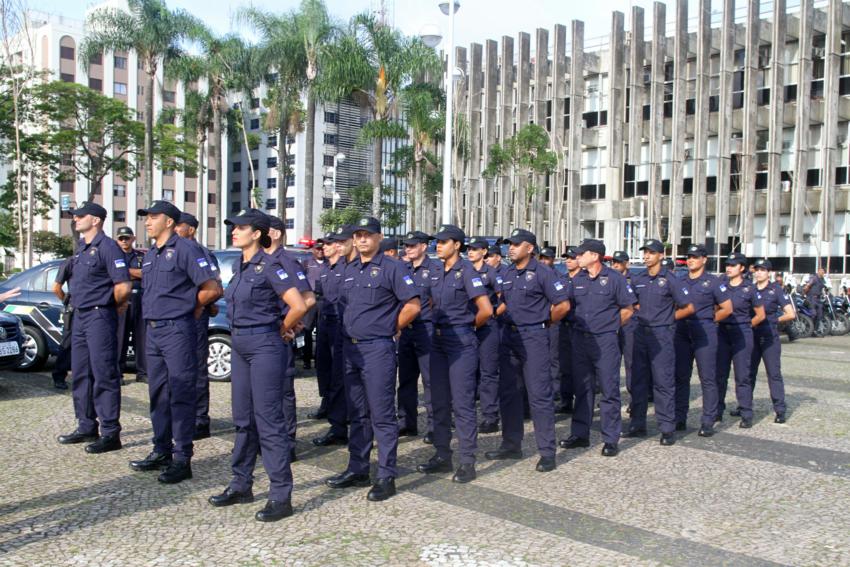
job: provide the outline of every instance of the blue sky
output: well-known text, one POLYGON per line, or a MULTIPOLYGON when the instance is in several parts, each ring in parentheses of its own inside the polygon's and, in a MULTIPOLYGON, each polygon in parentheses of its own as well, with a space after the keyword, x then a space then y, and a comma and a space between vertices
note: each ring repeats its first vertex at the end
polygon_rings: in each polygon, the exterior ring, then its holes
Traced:
MULTIPOLYGON (((631 4, 645 7, 647 24, 651 18, 652 1, 646 0, 461 0, 462 5, 456 16, 455 31, 456 45, 468 45, 471 41, 480 42, 486 39, 498 39, 503 35, 515 36, 519 31, 526 31, 532 34, 537 27, 550 28, 556 23, 568 25, 572 19, 584 20, 586 40, 609 33, 611 10, 619 10, 626 13, 626 26, 631 4)), ((286 11, 297 7, 299 0, 263 0, 224 2, 205 0, 168 0, 168 6, 185 9, 204 19, 210 27, 221 33, 239 29, 233 18, 240 7, 249 4, 269 10, 286 11)), ((447 33, 447 19, 439 10, 437 0, 385 0, 394 24, 408 34, 417 34, 425 24, 437 24, 447 33)), ((87 7, 100 3, 87 0, 29 0, 29 7, 83 20, 87 7)), ((325 0, 331 13, 345 20, 354 14, 377 6, 380 0, 325 0)), ((667 20, 673 17, 674 1, 667 0, 667 20)), ((695 0, 689 0, 692 18, 695 14, 695 0)))

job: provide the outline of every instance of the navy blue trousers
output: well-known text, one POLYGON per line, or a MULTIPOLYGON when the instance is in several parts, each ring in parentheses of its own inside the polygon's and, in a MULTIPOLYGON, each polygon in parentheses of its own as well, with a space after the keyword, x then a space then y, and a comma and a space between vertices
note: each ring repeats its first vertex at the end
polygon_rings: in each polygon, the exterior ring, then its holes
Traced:
POLYGON ((86 433, 98 433, 98 421, 101 436, 106 437, 116 435, 121 431, 120 421, 121 393, 120 388, 121 376, 118 370, 117 357, 117 314, 114 306, 89 309, 76 309, 73 315, 71 357, 72 381, 72 394, 74 409, 79 431, 86 433))
POLYGON ((572 334, 572 362, 576 401, 571 426, 571 435, 585 439, 589 439, 594 407, 594 399, 593 382, 598 381, 601 393, 600 410, 602 437, 605 443, 618 444, 621 431, 621 408, 619 372, 621 355, 619 344, 618 333, 612 332, 594 335, 589 333, 574 330, 572 334))
POLYGON ((561 329, 560 322, 549 326, 549 349, 550 371, 550 377, 553 383, 553 389, 557 388, 560 394, 560 371, 559 340, 561 329))
POLYGON ((502 448, 510 450, 521 450, 524 435, 523 418, 523 399, 520 387, 524 384, 527 393, 538 451, 542 457, 553 457, 555 452, 554 402, 549 357, 549 329, 541 325, 519 327, 509 324, 503 324, 500 355, 500 382, 499 397, 502 422, 502 448))
POLYGON ((763 360, 767 376, 770 395, 775 413, 786 413, 784 383, 781 371, 781 346, 778 329, 776 325, 768 323, 767 326, 762 325, 754 329, 753 335, 754 339, 750 370, 750 382, 754 392, 759 365, 763 360))
POLYGON ((500 323, 495 320, 491 320, 475 331, 478 341, 478 393, 482 419, 485 423, 499 423, 499 361, 500 339, 500 323))
POLYGON ((279 331, 255 335, 233 335, 233 342, 231 383, 233 420, 237 430, 231 459, 232 477, 230 488, 236 491, 246 491, 252 487, 254 471, 258 450, 262 448, 262 461, 270 483, 269 500, 285 501, 290 498, 293 482, 289 456, 291 445, 283 407, 280 402, 283 395, 283 385, 280 369, 289 367, 290 348, 282 348, 279 331))
POLYGON ((343 343, 342 328, 338 318, 320 315, 317 325, 317 337, 316 346, 317 350, 316 361, 317 374, 325 374, 325 392, 322 403, 327 413, 327 418, 333 435, 348 437, 348 418, 343 376, 344 376, 343 343))
POLYGON ((625 372, 625 381, 627 392, 632 393, 632 377, 633 355, 635 330, 638 324, 635 321, 630 319, 618 332, 619 343, 625 372))
POLYGON ((422 378, 427 421, 427 432, 433 431, 433 416, 431 386, 430 354, 432 346, 433 324, 429 321, 416 320, 413 324, 402 330, 398 345, 398 406, 399 420, 401 427, 418 430, 418 379, 421 373, 422 378))
POLYGON ((561 320, 558 338, 559 374, 560 383, 559 387, 561 403, 569 408, 574 408, 575 387, 574 384, 571 359, 572 355, 571 337, 572 331, 570 323, 561 320))
POLYGON ((149 326, 147 334, 147 359, 151 418, 153 429, 154 451, 165 455, 173 454, 175 460, 188 461, 193 453, 193 437, 195 426, 197 398, 197 357, 196 320, 191 316, 183 318, 157 322, 155 327, 149 326))
POLYGON ((725 399, 730 371, 734 365, 735 391, 742 418, 751 419, 753 415, 752 404, 752 386, 750 382, 750 369, 753 344, 753 332, 749 323, 741 324, 719 324, 717 359, 716 363, 718 387, 718 415, 722 415, 725 410, 725 399))
POLYGON ((295 341, 286 342, 281 337, 282 348, 287 351, 287 363, 283 377, 283 411, 287 426, 287 430, 291 444, 294 448, 296 442, 297 426, 297 403, 294 382, 296 373, 295 362, 295 341))
POLYGON ((143 317, 141 292, 135 292, 130 296, 128 309, 123 314, 118 316, 117 333, 118 341, 119 367, 124 373, 128 351, 130 334, 132 333, 135 358, 136 374, 138 378, 147 376, 145 348, 146 350, 146 323, 143 317))
POLYGON ((349 404, 348 411, 350 421, 349 444, 349 471, 360 474, 368 474, 373 439, 377 439, 378 451, 378 478, 397 478, 398 422, 396 418, 396 346, 391 337, 353 343, 351 338, 344 339, 345 387, 349 404))
POLYGON ((678 322, 674 340, 676 363, 675 362, 676 396, 675 422, 686 422, 689 409, 690 385, 694 361, 696 361, 702 396, 702 409, 701 425, 709 427, 713 426, 718 410, 718 387, 716 377, 716 359, 718 326, 711 320, 684 320, 678 322))
POLYGON ((634 334, 634 346, 632 363, 631 392, 632 398, 630 428, 646 428, 649 393, 651 387, 654 393, 656 420, 661 433, 672 433, 675 429, 675 380, 674 376, 675 352, 673 341, 675 332, 675 325, 670 325, 653 327, 639 324, 634 334))
POLYGON ((431 372, 432 404, 434 415, 433 439, 437 455, 451 461, 452 452, 450 446, 452 434, 451 430, 452 412, 454 414, 460 464, 474 464, 477 447, 477 422, 475 398, 476 384, 476 371, 478 363, 478 341, 475 331, 471 326, 444 327, 436 327, 432 345, 430 368, 431 372))
POLYGON ((196 419, 195 426, 209 426, 210 422, 209 411, 210 396, 208 364, 209 352, 209 339, 208 335, 209 319, 209 314, 206 310, 196 322, 197 368, 198 369, 196 387, 197 399, 196 404, 196 419))

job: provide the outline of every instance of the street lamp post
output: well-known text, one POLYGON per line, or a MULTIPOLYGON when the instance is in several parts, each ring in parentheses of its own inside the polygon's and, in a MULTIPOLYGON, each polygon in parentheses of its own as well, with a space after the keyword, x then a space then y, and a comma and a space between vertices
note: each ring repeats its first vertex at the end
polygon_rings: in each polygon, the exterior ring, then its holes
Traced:
POLYGON ((332 210, 335 210, 336 206, 336 202, 339 198, 339 194, 337 193, 336 186, 337 172, 338 164, 343 162, 346 158, 345 154, 339 151, 334 157, 332 171, 332 180, 326 180, 323 184, 326 188, 330 187, 332 190, 332 210))

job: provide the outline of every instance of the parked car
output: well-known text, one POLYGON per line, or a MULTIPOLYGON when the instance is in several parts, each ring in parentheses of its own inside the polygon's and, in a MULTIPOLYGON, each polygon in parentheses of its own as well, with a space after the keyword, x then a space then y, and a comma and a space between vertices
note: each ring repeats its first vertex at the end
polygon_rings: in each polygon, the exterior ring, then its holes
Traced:
POLYGON ((16 368, 19 366, 24 355, 24 340, 25 336, 22 321, 16 317, 8 314, 0 312, 0 370, 16 368))

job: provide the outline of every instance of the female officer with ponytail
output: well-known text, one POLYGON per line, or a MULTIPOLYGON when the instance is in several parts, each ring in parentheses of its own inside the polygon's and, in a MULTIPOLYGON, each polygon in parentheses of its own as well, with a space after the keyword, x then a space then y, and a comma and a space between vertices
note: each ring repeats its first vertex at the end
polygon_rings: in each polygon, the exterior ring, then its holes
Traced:
POLYGON ((233 275, 225 294, 232 331, 232 400, 233 420, 237 430, 232 459, 233 479, 223 493, 210 497, 210 503, 217 507, 253 501, 253 472, 258 451, 262 448, 263 464, 270 481, 269 499, 265 507, 256 514, 256 520, 265 522, 279 520, 292 514, 291 493, 293 484, 290 463, 290 443, 282 404, 283 384, 281 369, 289 365, 290 349, 282 348, 280 336, 291 339, 293 329, 307 310, 303 299, 286 270, 262 249, 270 245, 268 216, 256 209, 249 209, 224 222, 233 227, 233 245, 243 251, 233 268, 233 275))

